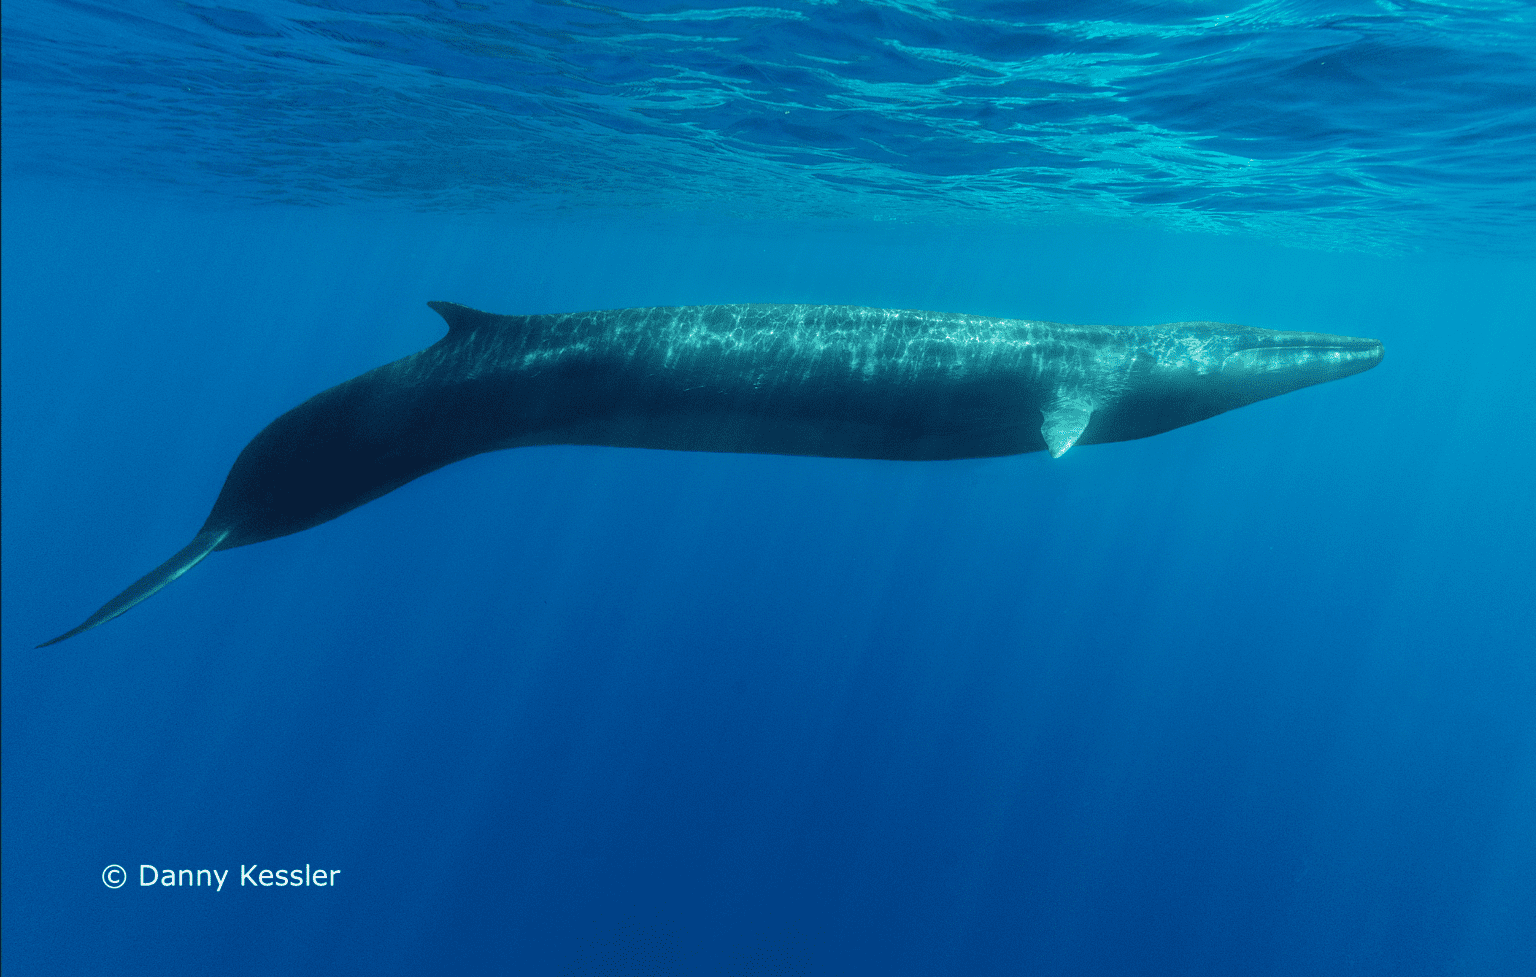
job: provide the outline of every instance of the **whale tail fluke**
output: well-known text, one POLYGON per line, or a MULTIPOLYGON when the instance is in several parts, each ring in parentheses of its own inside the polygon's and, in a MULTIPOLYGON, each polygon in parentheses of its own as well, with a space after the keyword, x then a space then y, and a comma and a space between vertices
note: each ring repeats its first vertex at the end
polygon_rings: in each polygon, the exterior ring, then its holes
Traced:
POLYGON ((197 535, 192 542, 161 565, 140 579, 102 607, 79 626, 36 647, 40 648, 54 644, 106 623, 157 592, 197 564, 216 548, 230 533, 229 529, 217 530, 205 530, 197 535))

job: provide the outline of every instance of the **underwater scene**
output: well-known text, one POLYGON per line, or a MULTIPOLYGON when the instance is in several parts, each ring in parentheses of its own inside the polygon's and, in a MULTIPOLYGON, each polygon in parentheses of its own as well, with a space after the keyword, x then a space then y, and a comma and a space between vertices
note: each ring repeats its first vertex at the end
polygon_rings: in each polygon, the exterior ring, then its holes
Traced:
POLYGON ((1 7, 2 620, 3 974, 312 974, 1523 977, 1536 971, 1536 12, 1529 2, 1131 2, 392 0, 10 0, 1 7))

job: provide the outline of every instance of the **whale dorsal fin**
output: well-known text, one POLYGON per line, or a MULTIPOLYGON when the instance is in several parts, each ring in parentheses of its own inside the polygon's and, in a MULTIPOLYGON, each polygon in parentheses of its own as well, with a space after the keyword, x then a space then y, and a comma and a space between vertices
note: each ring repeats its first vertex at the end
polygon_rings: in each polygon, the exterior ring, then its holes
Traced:
POLYGON ((456 337, 467 334, 483 328, 496 328, 508 317, 484 312, 454 303, 438 301, 431 301, 426 304, 444 319, 448 327, 448 337, 456 337))
POLYGON ((1059 398, 1052 407, 1042 411, 1044 419, 1041 428, 1042 435, 1053 458, 1059 458, 1076 443, 1086 429, 1092 414, 1092 404, 1083 398, 1059 398))

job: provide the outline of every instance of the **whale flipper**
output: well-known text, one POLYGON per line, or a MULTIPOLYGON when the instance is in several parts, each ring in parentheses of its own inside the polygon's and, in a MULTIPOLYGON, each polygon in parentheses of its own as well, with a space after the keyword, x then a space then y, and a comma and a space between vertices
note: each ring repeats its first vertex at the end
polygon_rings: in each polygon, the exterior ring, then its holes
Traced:
POLYGON ((1042 412, 1044 418, 1041 431, 1052 458, 1059 458, 1078 441, 1086 429, 1092 414, 1092 408, 1078 399, 1060 402, 1050 410, 1042 412))
POLYGON ((98 626, 120 615, 138 603, 154 594, 205 558, 229 535, 230 529, 201 531, 189 545, 125 590, 77 627, 36 647, 40 648, 62 641, 98 626))

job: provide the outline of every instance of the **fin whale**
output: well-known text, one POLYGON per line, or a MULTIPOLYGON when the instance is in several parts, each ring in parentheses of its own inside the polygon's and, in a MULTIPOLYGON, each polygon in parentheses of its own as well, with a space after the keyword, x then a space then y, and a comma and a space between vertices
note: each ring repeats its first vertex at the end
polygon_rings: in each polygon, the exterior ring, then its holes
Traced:
POLYGON ((326 522, 438 468, 486 451, 533 445, 568 444, 901 460, 940 460, 1048 451, 1057 458, 1073 446, 1147 437, 1290 391, 1364 371, 1381 361, 1383 346, 1375 340, 1196 321, 1143 327, 1086 326, 941 313, 813 305, 724 305, 505 316, 433 301, 449 332, 430 347, 321 392, 273 421, 240 452, 202 529, 188 546, 49 645, 104 624, 158 591, 213 552, 272 539, 326 522))

